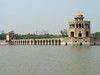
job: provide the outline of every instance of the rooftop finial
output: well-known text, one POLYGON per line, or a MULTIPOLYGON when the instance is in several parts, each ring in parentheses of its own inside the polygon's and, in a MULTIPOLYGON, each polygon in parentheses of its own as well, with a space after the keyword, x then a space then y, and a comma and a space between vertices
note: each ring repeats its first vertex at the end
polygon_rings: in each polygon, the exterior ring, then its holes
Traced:
POLYGON ((83 14, 81 13, 83 12, 78 12, 74 18, 77 19, 82 19, 83 21, 84 17, 83 14))

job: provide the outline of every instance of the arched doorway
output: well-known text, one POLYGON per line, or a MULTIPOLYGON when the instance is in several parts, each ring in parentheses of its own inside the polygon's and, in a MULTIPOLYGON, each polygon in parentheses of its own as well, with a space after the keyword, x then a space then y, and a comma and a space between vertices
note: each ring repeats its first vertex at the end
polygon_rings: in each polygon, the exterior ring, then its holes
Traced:
POLYGON ((78 37, 82 37, 82 33, 80 33, 79 32, 78 37))
POLYGON ((46 40, 46 45, 48 45, 48 40, 46 40))
POLYGON ((42 40, 40 40, 40 45, 42 45, 42 40))
POLYGON ((79 26, 80 29, 82 27, 80 23, 79 26))
POLYGON ((64 44, 67 46, 67 43, 64 44))
POLYGON ((58 45, 61 45, 61 40, 59 40, 58 45))
POLYGON ((83 45, 81 41, 80 44, 81 47, 83 45))
POLYGON ((86 34, 86 37, 89 37, 89 32, 87 30, 86 34))
POLYGON ((55 45, 57 45, 57 40, 55 40, 55 45))
POLYGON ((54 45, 54 40, 52 40, 52 45, 54 45))
POLYGON ((72 37, 74 37, 74 32, 71 32, 70 35, 72 37))
POLYGON ((37 45, 37 40, 34 40, 34 45, 37 45))
POLYGON ((43 45, 45 45, 45 40, 43 40, 43 45))
POLYGON ((51 40, 49 40, 49 45, 51 45, 51 40))

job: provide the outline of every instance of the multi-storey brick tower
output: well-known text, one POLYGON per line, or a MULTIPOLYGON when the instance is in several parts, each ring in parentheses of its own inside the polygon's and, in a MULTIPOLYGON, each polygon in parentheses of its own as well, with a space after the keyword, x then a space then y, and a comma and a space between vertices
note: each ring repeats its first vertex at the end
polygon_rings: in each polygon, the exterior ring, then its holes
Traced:
POLYGON ((81 14, 79 14, 74 17, 74 21, 70 21, 69 24, 69 28, 68 32, 69 42, 68 40, 69 44, 72 44, 81 44, 79 45, 86 44, 90 44, 90 21, 84 20, 84 16, 81 14))

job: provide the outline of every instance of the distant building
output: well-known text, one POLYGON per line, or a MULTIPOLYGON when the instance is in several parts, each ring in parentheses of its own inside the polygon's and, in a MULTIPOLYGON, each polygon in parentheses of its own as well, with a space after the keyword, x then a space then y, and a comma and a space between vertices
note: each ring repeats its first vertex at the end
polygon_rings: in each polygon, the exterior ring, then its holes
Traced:
POLYGON ((84 20, 84 16, 81 14, 79 14, 75 16, 73 21, 70 21, 69 23, 68 36, 66 39, 66 44, 81 44, 79 45, 86 44, 90 44, 90 21, 84 20))
POLYGON ((75 37, 80 38, 84 38, 87 37, 85 38, 90 37, 90 21, 84 20, 84 16, 82 14, 78 14, 80 15, 76 15, 74 18, 74 21, 69 22, 69 29, 68 33, 69 37, 75 37))
POLYGON ((66 46, 67 44, 71 45, 69 44, 78 45, 93 45, 100 44, 100 38, 91 37, 90 32, 91 34, 90 30, 91 32, 90 21, 84 19, 84 16, 81 14, 79 14, 75 16, 73 21, 70 21, 69 23, 68 36, 69 37, 64 38, 64 39, 66 46))

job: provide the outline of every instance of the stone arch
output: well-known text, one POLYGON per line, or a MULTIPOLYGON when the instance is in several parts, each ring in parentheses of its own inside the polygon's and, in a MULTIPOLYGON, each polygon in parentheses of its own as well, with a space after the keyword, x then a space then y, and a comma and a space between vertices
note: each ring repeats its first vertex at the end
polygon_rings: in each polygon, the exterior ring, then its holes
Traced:
POLYGON ((43 45, 45 45, 45 40, 43 40, 43 45))
POLYGON ((78 24, 76 24, 76 28, 78 28, 78 24))
POLYGON ((81 28, 82 27, 80 23, 79 24, 79 28, 81 28))
POLYGON ((90 28, 89 24, 85 24, 86 28, 90 28))
POLYGON ((54 40, 52 40, 52 45, 54 45, 54 40))
POLYGON ((40 45, 42 45, 42 40, 40 40, 40 45))
POLYGON ((73 31, 70 33, 70 37, 74 37, 74 33, 73 31))
POLYGON ((49 45, 51 45, 51 40, 49 40, 49 45))
POLYGON ((61 40, 59 38, 58 44, 61 45, 61 40))
POLYGON ((39 39, 37 42, 39 46, 39 39))
POLYGON ((55 40, 55 45, 57 45, 57 40, 55 40))
POLYGON ((82 33, 80 33, 79 32, 78 37, 82 37, 82 33))
POLYGON ((67 47, 67 42, 65 44, 67 47))
POLYGON ((46 40, 46 45, 48 45, 48 40, 46 40))
POLYGON ((22 42, 21 40, 21 44, 22 46, 22 42))
POLYGON ((80 44, 81 47, 83 45, 81 41, 80 44))
POLYGON ((23 41, 23 46, 24 44, 24 39, 23 41))
POLYGON ((34 45, 37 45, 37 40, 34 40, 34 45))
POLYGON ((33 40, 31 40, 31 45, 33 45, 33 40))
POLYGON ((87 30, 86 34, 86 37, 89 37, 89 32, 87 30))

